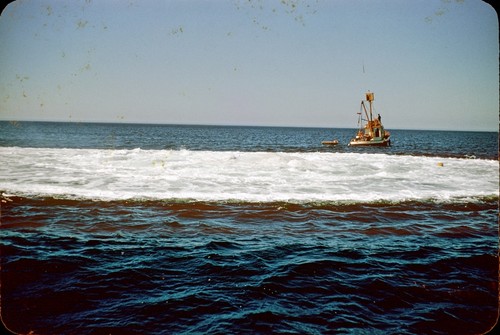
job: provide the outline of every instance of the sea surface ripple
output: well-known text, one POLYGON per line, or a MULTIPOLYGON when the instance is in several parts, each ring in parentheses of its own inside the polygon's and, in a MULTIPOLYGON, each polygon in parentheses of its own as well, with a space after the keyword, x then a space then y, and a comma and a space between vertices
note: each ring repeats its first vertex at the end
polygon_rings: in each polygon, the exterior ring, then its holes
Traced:
POLYGON ((150 125, 20 122, 0 122, 0 194, 1 316, 5 327, 17 334, 421 334, 482 334, 494 327, 498 316, 499 248, 498 133, 438 131, 392 130, 393 144, 390 148, 353 148, 346 145, 354 129, 150 125), (322 146, 320 141, 336 138, 341 144, 334 147, 322 146))

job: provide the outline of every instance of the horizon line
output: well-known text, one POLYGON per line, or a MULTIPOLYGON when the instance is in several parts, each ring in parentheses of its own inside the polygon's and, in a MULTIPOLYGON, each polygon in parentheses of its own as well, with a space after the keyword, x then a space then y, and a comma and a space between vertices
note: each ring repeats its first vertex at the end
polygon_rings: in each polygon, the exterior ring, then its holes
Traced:
MULTIPOLYGON (((119 121, 71 120, 44 120, 28 119, 24 120, 18 119, 0 119, 0 122, 21 123, 21 122, 56 123, 66 123, 101 124, 113 124, 117 125, 121 124, 138 125, 153 125, 176 126, 197 126, 204 127, 202 126, 213 127, 252 127, 275 128, 300 128, 323 129, 360 129, 357 127, 335 126, 312 126, 284 125, 241 124, 193 123, 176 123, 154 122, 135 122, 119 121)), ((500 132, 500 122, 499 126, 496 130, 476 129, 467 130, 463 129, 453 129, 431 128, 424 129, 418 128, 388 128, 389 131, 393 130, 432 131, 447 131, 470 132, 500 132)))

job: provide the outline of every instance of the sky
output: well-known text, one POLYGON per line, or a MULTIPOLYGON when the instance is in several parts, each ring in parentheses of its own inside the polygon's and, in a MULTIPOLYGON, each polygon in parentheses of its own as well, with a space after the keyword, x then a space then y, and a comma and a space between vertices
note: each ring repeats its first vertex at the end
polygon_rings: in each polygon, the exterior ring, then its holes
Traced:
POLYGON ((499 131, 499 37, 497 14, 488 3, 477 0, 143 0, 18 0, 4 8, 0 18, 0 120, 25 121, 107 122, 356 128, 360 103, 368 89, 375 94, 374 107, 387 129, 417 129, 499 131))

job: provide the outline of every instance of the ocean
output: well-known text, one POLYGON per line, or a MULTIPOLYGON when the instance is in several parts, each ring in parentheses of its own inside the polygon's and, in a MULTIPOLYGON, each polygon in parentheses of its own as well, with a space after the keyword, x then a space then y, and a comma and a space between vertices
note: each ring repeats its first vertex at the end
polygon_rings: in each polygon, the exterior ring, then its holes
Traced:
POLYGON ((494 327, 498 314, 499 181, 498 132, 391 130, 393 146, 386 148, 358 148, 346 146, 356 129, 120 124, 26 122, 0 122, 0 190, 2 194, 0 234, 1 270, 1 312, 3 324, 12 332, 26 334, 481 334, 494 327), (332 147, 320 145, 323 140, 339 139, 340 144, 332 147))

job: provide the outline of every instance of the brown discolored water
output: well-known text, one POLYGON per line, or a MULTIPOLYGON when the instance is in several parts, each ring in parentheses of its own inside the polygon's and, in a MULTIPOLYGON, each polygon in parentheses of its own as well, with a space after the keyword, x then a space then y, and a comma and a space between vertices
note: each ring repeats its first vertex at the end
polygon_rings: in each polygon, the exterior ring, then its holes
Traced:
POLYGON ((485 332, 496 322, 498 304, 497 199, 484 199, 469 203, 402 202, 398 203, 352 204, 226 203, 221 202, 117 201, 112 202, 59 200, 51 198, 16 198, 2 206, 1 245, 2 318, 5 324, 14 332, 44 334, 245 333, 300 333, 317 334, 354 332, 408 334, 438 333, 473 334, 485 332))

